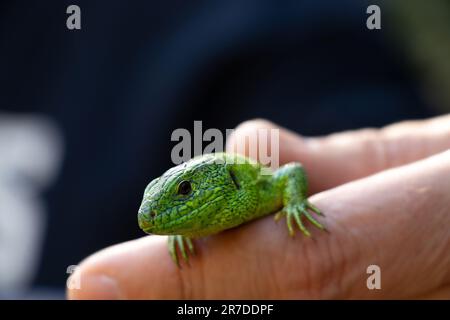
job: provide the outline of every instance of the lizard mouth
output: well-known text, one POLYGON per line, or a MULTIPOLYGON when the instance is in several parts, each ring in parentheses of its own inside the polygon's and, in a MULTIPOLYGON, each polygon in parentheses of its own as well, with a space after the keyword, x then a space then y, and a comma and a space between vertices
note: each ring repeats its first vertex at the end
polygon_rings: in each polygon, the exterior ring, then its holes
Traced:
MULTIPOLYGON (((213 199, 204 203, 199 207, 192 210, 175 218, 171 218, 178 212, 172 208, 167 212, 159 213, 154 219, 150 219, 151 223, 151 227, 148 229, 153 229, 153 234, 172 234, 171 230, 173 230, 179 226, 182 227, 179 223, 186 219, 187 219, 207 210, 208 207, 224 198, 224 195, 219 195, 213 199)), ((175 230, 173 234, 178 234, 175 230)), ((190 225, 190 221, 186 223, 190 225)))
POLYGON ((148 201, 144 202, 143 203, 139 209, 138 214, 138 222, 139 226, 144 232, 148 233, 153 229, 154 225, 155 218, 157 215, 156 211, 151 208, 150 204, 148 201))
POLYGON ((153 227, 153 225, 152 221, 144 216, 144 214, 140 213, 139 212, 138 221, 139 226, 144 232, 149 233, 153 227))

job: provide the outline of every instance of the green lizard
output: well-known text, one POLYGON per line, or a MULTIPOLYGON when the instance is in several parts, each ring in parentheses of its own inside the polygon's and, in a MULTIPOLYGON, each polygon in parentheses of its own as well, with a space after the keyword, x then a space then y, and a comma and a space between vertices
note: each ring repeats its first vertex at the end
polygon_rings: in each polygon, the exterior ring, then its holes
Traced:
POLYGON ((266 173, 268 168, 245 157, 233 154, 215 153, 196 157, 187 162, 171 168, 160 177, 153 180, 146 187, 138 215, 139 227, 147 233, 163 235, 169 235, 169 251, 172 258, 178 266, 177 245, 184 260, 189 261, 186 246, 193 255, 194 247, 191 239, 210 235, 239 225, 254 219, 277 212, 275 219, 286 216, 287 227, 290 235, 294 236, 294 222, 307 237, 311 235, 302 222, 303 216, 319 229, 326 229, 307 210, 311 210, 321 216, 321 211, 312 205, 307 199, 307 180, 303 167, 298 163, 290 163, 279 168, 271 174, 266 173))

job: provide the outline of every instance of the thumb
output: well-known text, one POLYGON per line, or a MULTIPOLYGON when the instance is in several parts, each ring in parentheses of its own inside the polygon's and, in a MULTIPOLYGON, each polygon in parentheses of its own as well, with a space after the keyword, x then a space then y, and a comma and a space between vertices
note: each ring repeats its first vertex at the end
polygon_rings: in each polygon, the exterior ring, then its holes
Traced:
POLYGON ((70 289, 67 296, 71 299, 206 299, 360 298, 408 298, 436 294, 448 296, 450 273, 449 238, 448 227, 450 217, 448 213, 450 180, 450 151, 421 161, 349 183, 316 195, 310 200, 327 214, 326 223, 329 234, 310 228, 314 235, 310 238, 289 236, 284 223, 274 223, 272 215, 204 239, 195 240, 197 255, 190 260, 190 266, 183 265, 181 270, 171 260, 167 250, 166 237, 148 236, 111 247, 93 255, 84 261, 73 275, 79 279, 80 289, 70 289), (374 264, 383 269, 383 291, 368 290, 366 283, 366 267, 374 264))
MULTIPOLYGON (((351 248, 358 247, 364 234, 381 239, 378 247, 388 248, 382 264, 389 265, 389 261, 397 259, 399 251, 404 254, 402 261, 414 260, 413 265, 420 265, 417 261, 423 258, 427 250, 423 246, 427 235, 437 235, 431 231, 413 241, 396 241, 399 234, 393 227, 386 230, 384 221, 394 217, 400 222, 408 221, 410 225, 425 225, 425 221, 416 222, 405 214, 416 210, 414 202, 403 200, 410 191, 398 192, 405 183, 396 172, 400 172, 403 178, 410 175, 420 182, 428 169, 434 167, 435 160, 410 169, 383 174, 377 178, 361 180, 315 197, 315 201, 327 212, 330 237, 319 233, 316 241, 312 239, 289 239, 283 224, 274 224, 270 216, 205 239, 196 240, 197 257, 191 260, 191 267, 177 268, 167 252, 166 237, 150 236, 111 247, 93 255, 84 261, 73 276, 80 278, 80 289, 70 289, 67 296, 71 299, 114 299, 118 298, 151 299, 254 298, 313 297, 336 291, 333 287, 327 290, 323 289, 323 280, 346 267, 349 254, 339 256, 339 252, 352 252, 351 248), (359 222, 368 230, 357 232, 362 226, 354 226, 350 235, 359 234, 357 241, 353 241, 343 224, 350 226, 359 222), (380 210, 380 199, 397 192, 397 197, 388 197, 388 203, 380 210), (405 242, 409 244, 410 250, 391 249, 392 243, 402 246, 405 242), (390 215, 388 208, 396 208, 404 215, 390 215), (396 201, 400 198, 407 207, 400 209, 396 201), (422 255, 410 255, 417 248, 421 248, 422 255), (340 246, 342 239, 350 239, 348 245, 340 246), (340 250, 329 250, 329 246, 339 246, 340 250), (370 214, 360 215, 363 209, 370 214), (379 216, 380 211, 389 215, 379 216)), ((416 160, 449 147, 450 116, 427 121, 399 124, 376 131, 372 130, 344 133, 321 138, 302 138, 284 128, 280 133, 280 162, 299 160, 305 164, 310 175, 316 191, 387 168, 416 160)), ((241 125, 229 141, 231 146, 245 131, 260 128, 277 128, 274 124, 264 121, 253 121, 241 125)), ((444 173, 448 174, 448 166, 432 175, 435 180, 444 173)), ((448 164, 448 152, 438 159, 443 164, 448 164)), ((446 190, 448 185, 436 186, 432 190, 446 190)), ((440 197, 440 208, 446 208, 444 197, 440 197)), ((432 220, 434 225, 444 220, 437 218, 432 220)), ((438 203, 432 196, 426 202, 438 203)), ((349 284, 355 273, 348 273, 350 277, 349 284)), ((387 278, 397 279, 396 273, 387 278)), ((369 241, 365 247, 374 246, 369 241)), ((363 258, 360 263, 367 265, 363 258)), ((408 279, 414 278, 412 272, 408 279)))
MULTIPOLYGON (((67 295, 69 299, 217 299, 242 299, 251 297, 280 298, 290 293, 274 290, 273 262, 261 266, 261 262, 274 254, 281 254, 279 243, 291 240, 287 233, 283 224, 275 224, 271 216, 251 224, 243 225, 239 228, 229 230, 208 238, 195 240, 196 254, 190 258, 189 265, 182 262, 180 268, 171 260, 167 246, 167 236, 148 236, 116 245, 97 252, 83 261, 72 276, 79 280, 77 288, 69 288, 67 295), (270 238, 265 235, 273 233, 270 238), (279 229, 274 233, 274 228, 279 229)), ((299 236, 294 242, 302 244, 299 236)))

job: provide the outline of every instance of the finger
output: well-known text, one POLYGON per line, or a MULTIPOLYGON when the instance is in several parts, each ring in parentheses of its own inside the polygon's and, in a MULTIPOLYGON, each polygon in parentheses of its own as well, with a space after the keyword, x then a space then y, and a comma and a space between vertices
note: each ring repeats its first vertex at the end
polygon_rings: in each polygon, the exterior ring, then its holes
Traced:
MULTIPOLYGON (((323 137, 304 137, 264 120, 258 120, 248 121, 241 124, 229 138, 227 142, 227 150, 234 153, 240 144, 245 145, 244 153, 248 155, 250 148, 246 137, 250 137, 262 129, 280 129, 278 144, 275 144, 263 135, 259 138, 268 140, 269 154, 273 146, 278 146, 280 164, 295 161, 301 162, 305 167, 309 177, 311 191, 316 192, 328 189, 346 182, 361 178, 380 171, 412 162, 443 151, 450 148, 450 115, 427 120, 402 122, 379 129, 366 129, 344 132, 323 137)), ((262 144, 262 140, 258 140, 257 145, 262 144)))
POLYGON ((450 220, 448 209, 450 204, 450 151, 412 164, 380 173, 316 195, 310 200, 327 213, 326 221, 330 234, 317 229, 312 229, 313 238, 300 237, 290 238, 284 224, 275 224, 270 216, 205 239, 197 240, 198 254, 192 258, 190 267, 179 269, 172 261, 167 251, 166 237, 150 236, 111 247, 93 255, 82 263, 72 276, 80 278, 81 288, 68 290, 68 297, 72 299, 109 299, 113 298, 134 299, 186 299, 315 298, 403 298, 426 295, 450 281, 450 235, 448 231, 450 220), (381 269, 382 286, 380 290, 368 290, 366 268, 371 265, 378 265, 381 269))
POLYGON ((336 258, 328 267, 329 273, 339 269, 339 279, 342 291, 347 293, 349 298, 410 298, 440 296, 439 291, 450 284, 450 210, 450 150, 417 162, 385 171, 361 180, 349 183, 311 197, 317 206, 327 212, 327 221, 331 226, 330 237, 328 243, 340 243, 329 251, 341 251, 343 255, 335 254, 342 263, 336 263, 336 258), (381 271, 381 290, 368 290, 366 279, 370 276, 366 270, 371 265, 379 266, 381 271))
MULTIPOLYGON (((72 276, 80 279, 80 287, 76 289, 72 288, 67 291, 68 299, 226 299, 274 297, 282 297, 279 292, 273 290, 272 282, 264 281, 265 275, 269 274, 269 269, 259 268, 260 261, 254 259, 253 252, 259 252, 260 258, 266 260, 266 253, 270 256, 271 252, 264 252, 260 250, 260 245, 264 247, 268 237, 251 237, 255 230, 246 232, 244 227, 243 231, 231 230, 220 234, 202 244, 201 240, 196 240, 197 254, 190 259, 190 265, 184 265, 179 269, 167 254, 166 237, 160 236, 149 236, 117 245, 103 250, 95 254, 83 261, 72 276), (253 271, 261 269, 258 274, 253 271)), ((275 226, 271 218, 270 222, 256 228, 265 233, 275 226)), ((284 227, 279 229, 284 232, 284 227)))

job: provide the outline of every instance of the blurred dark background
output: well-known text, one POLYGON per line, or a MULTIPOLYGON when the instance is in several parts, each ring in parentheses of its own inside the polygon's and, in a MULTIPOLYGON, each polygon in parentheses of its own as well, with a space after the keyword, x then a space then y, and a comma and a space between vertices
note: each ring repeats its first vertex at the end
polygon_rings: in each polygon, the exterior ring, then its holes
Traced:
MULTIPOLYGON (((394 23, 387 17, 390 9, 376 1, 333 0, 299 1, 232 0, 224 1, 81 1, 0 1, 0 113, 16 117, 38 115, 51 120, 59 133, 64 152, 55 179, 42 192, 45 221, 36 259, 29 281, 18 286, 21 291, 30 288, 63 290, 67 276, 66 269, 95 251, 115 243, 143 236, 137 225, 136 215, 146 183, 171 166, 171 132, 177 128, 193 130, 193 120, 203 120, 203 128, 232 128, 248 118, 263 117, 305 135, 321 135, 337 131, 365 127, 376 127, 400 120, 430 117, 441 112, 425 95, 418 71, 394 29, 394 23), (367 5, 378 3, 382 11, 382 30, 366 29, 367 5), (66 28, 66 7, 71 4, 80 5, 82 30, 72 31, 66 28)), ((0 213, 12 217, 14 212, 0 213)))

